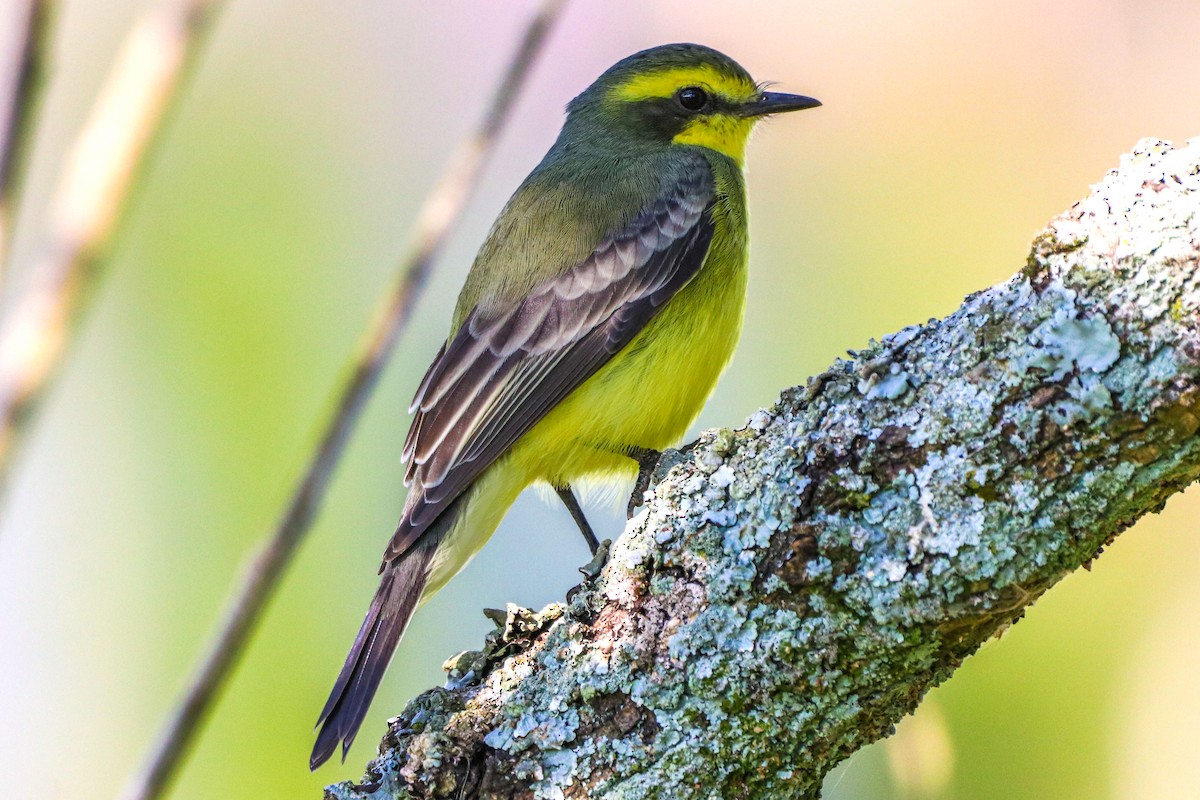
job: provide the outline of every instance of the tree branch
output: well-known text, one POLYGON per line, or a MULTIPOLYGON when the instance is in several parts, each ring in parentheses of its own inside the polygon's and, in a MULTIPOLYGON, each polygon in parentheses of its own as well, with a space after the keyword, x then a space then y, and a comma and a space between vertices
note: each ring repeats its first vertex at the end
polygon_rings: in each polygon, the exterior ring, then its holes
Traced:
POLYGON ((15 452, 28 429, 28 423, 59 370, 91 290, 99 276, 100 262, 116 231, 144 159, 159 136, 164 119, 218 9, 219 0, 173 0, 144 13, 126 37, 84 125, 68 153, 32 267, 31 285, 0 327, 0 492, 4 487, 15 452))
POLYGON ((1200 138, 1180 149, 1148 140, 1036 240, 1025 268, 1007 282, 972 296, 953 315, 887 337, 784 395, 741 429, 711 431, 658 468, 667 473, 615 546, 600 578, 539 614, 513 607, 485 650, 456 659, 448 688, 419 696, 392 724, 363 787, 341 784, 328 788, 326 798, 442 797, 519 798, 817 798, 826 772, 851 753, 884 735, 987 639, 1005 630, 1045 589, 1098 555, 1117 534, 1200 476, 1200 138))
POLYGON ((8 250, 11 242, 14 217, 14 197, 19 194, 24 162, 32 148, 29 134, 40 97, 40 88, 48 60, 50 32, 49 20, 53 9, 51 0, 27 0, 23 7, 10 10, 8 20, 15 30, 14 52, 7 66, 11 74, 4 75, 0 91, 5 93, 0 100, 0 285, 7 274, 8 250))

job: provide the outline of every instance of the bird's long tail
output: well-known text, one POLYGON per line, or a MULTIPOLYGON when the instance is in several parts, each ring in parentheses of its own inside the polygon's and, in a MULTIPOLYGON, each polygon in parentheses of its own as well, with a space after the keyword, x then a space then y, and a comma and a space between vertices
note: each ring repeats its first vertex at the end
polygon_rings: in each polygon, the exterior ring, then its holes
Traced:
MULTIPOLYGON (((318 721, 321 727, 310 758, 310 769, 314 770, 328 760, 341 741, 343 760, 356 735, 400 640, 420 600, 429 575, 430 566, 445 525, 434 525, 415 545, 384 569, 379 587, 318 721)), ((453 516, 453 507, 444 516, 453 516)))

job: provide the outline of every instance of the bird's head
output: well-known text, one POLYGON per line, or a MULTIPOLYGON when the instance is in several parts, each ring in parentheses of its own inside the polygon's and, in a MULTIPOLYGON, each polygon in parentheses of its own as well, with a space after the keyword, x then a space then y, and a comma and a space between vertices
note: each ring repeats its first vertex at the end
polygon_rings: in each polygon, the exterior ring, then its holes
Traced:
POLYGON ((718 51, 698 44, 669 44, 641 51, 617 62, 568 105, 567 131, 616 148, 633 141, 660 144, 688 144, 706 147, 728 156, 742 165, 746 142, 756 122, 767 115, 819 106, 819 101, 809 97, 763 91, 742 66, 718 51))

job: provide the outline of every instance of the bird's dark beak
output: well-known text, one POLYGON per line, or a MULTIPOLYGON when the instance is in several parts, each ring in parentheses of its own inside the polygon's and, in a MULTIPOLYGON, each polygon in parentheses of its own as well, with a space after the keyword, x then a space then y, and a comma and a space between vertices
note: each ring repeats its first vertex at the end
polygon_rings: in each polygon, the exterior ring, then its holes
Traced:
POLYGON ((820 101, 807 96, 770 92, 762 92, 757 99, 746 104, 741 107, 741 115, 749 117, 754 117, 799 110, 814 108, 822 105, 820 101))

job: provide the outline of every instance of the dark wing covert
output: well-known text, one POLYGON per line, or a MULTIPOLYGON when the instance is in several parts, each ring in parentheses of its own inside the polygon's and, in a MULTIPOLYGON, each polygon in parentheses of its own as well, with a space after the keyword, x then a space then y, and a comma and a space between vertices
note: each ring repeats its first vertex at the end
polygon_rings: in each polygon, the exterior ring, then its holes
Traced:
POLYGON ((552 409, 627 344, 702 267, 713 234, 715 190, 711 169, 698 157, 699 163, 622 229, 609 234, 582 263, 541 285, 516 305, 486 314, 474 308, 454 337, 441 350, 418 388, 410 411, 416 413, 402 452, 408 467, 404 481, 421 494, 409 503, 383 558, 386 563, 402 555, 479 474, 552 409))

